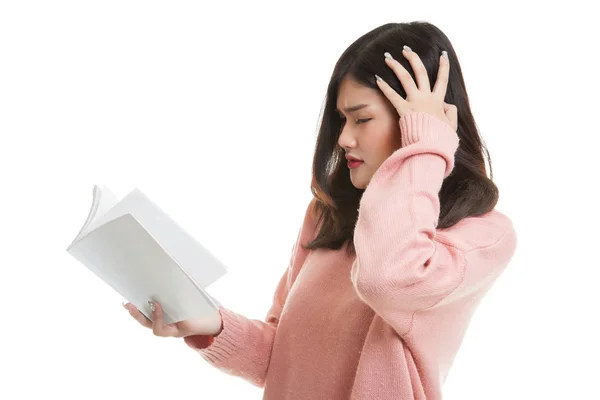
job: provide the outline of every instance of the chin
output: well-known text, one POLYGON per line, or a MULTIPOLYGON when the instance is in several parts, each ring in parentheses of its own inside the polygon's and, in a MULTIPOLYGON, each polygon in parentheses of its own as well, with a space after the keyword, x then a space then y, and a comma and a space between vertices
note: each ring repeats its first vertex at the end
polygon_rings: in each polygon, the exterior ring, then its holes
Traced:
POLYGON ((365 189, 367 185, 368 184, 362 181, 363 180, 356 182, 355 180, 351 180, 352 183, 355 188, 360 189, 365 189))
POLYGON ((366 179, 362 176, 365 172, 369 172, 367 171, 362 171, 363 173, 361 174, 355 173, 359 171, 357 171, 353 173, 351 170, 350 175, 351 181, 354 187, 358 189, 366 189, 367 186, 371 178, 370 176, 366 179))

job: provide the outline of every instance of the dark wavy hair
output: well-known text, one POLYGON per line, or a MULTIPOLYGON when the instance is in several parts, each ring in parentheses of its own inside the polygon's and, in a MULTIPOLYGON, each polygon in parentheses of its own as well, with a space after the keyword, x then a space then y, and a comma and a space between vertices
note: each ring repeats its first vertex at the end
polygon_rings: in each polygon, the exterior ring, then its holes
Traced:
MULTIPOLYGON (((447 50, 451 66, 445 102, 457 106, 459 146, 455 155, 455 165, 452 172, 444 181, 439 192, 440 212, 437 229, 450 228, 464 218, 481 215, 493 210, 499 198, 498 188, 492 180, 493 175, 489 153, 480 136, 469 105, 469 101, 459 62, 450 41, 440 29, 428 22, 415 21, 406 23, 386 23, 361 36, 345 50, 335 65, 327 90, 313 157, 311 189, 313 196, 310 207, 313 216, 318 219, 317 232, 312 241, 303 247, 307 249, 339 249, 349 240, 348 251, 355 252, 353 236, 361 197, 366 189, 358 189, 352 184, 345 161, 344 149, 337 144, 341 132, 342 120, 336 111, 338 90, 342 80, 347 76, 367 87, 380 90, 375 81, 375 74, 379 75, 405 99, 406 93, 394 72, 385 63, 383 54, 387 51, 407 69, 416 82, 415 76, 409 62, 402 54, 403 45, 407 45, 418 54, 426 68, 432 88, 436 81, 440 55, 443 50, 447 50), (490 166, 490 179, 486 172, 484 149, 490 166)), ((397 219, 406 217, 398 214, 397 219)))

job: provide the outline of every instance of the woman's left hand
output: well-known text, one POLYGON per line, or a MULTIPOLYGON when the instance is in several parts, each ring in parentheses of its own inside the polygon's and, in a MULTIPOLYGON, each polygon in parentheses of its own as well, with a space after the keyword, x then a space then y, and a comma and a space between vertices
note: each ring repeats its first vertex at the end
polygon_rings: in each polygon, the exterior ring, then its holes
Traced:
POLYGON ((430 84, 425 66, 419 57, 415 52, 404 49, 402 53, 409 62, 415 74, 418 85, 415 83, 410 74, 399 62, 392 58, 385 57, 386 64, 395 72, 407 94, 407 100, 403 99, 396 91, 383 80, 376 79, 378 86, 396 109, 400 117, 412 111, 431 114, 446 122, 457 132, 457 107, 444 102, 448 81, 450 65, 449 60, 440 55, 440 65, 437 77, 433 91, 430 90, 430 84))

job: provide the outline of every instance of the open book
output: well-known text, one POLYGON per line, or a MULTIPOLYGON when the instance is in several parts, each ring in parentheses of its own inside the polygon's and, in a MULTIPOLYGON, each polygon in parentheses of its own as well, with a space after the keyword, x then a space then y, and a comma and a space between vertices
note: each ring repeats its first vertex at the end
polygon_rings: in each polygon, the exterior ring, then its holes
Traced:
POLYGON ((187 319, 198 318, 216 313, 220 304, 205 291, 207 287, 227 273, 227 268, 212 254, 193 238, 145 195, 136 188, 120 201, 104 186, 94 186, 92 205, 86 221, 74 240, 66 249, 71 255, 139 309, 145 316, 152 320, 151 312, 148 301, 154 300, 160 303, 164 311, 164 322, 168 324, 187 319))

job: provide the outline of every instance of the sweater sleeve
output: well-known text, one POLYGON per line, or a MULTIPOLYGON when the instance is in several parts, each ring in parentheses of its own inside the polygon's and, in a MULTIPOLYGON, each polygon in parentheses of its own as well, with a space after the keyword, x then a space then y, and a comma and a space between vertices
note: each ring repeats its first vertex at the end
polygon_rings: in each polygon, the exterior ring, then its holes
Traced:
POLYGON ((450 125, 433 115, 421 112, 412 112, 400 118, 402 146, 383 162, 373 176, 361 198, 358 217, 354 232, 356 255, 350 274, 357 295, 401 335, 407 334, 411 326, 405 322, 411 319, 415 312, 435 306, 446 298, 455 300, 481 286, 490 275, 480 271, 468 276, 465 253, 459 244, 439 237, 436 229, 440 212, 439 192, 444 179, 449 176, 454 166, 454 156, 459 144, 459 137, 450 125))
POLYGON ((300 245, 308 242, 314 231, 314 219, 310 216, 311 201, 293 247, 289 264, 287 269, 281 277, 275 289, 272 304, 266 315, 265 320, 250 319, 223 306, 219 306, 219 311, 223 322, 221 332, 215 336, 195 335, 183 338, 185 344, 196 351, 210 364, 224 372, 234 376, 238 376, 259 387, 264 387, 273 344, 280 316, 290 289, 309 251, 303 249, 300 245))

